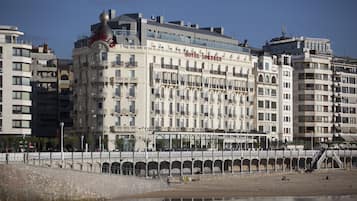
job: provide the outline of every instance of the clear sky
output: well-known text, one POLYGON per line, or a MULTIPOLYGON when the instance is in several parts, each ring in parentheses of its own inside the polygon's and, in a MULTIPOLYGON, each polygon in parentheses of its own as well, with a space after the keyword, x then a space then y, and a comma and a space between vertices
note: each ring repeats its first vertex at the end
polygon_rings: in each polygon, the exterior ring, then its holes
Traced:
POLYGON ((202 26, 224 26, 225 34, 233 37, 241 41, 247 39, 250 46, 261 47, 268 40, 281 34, 282 25, 286 27, 288 35, 330 38, 332 42, 332 47, 336 55, 357 57, 357 0, 351 0, 57 0, 0 0, 0 25, 16 25, 26 34, 26 38, 36 44, 47 42, 60 58, 70 58, 74 41, 82 35, 90 35, 90 25, 97 22, 100 12, 112 8, 116 10, 117 14, 141 12, 146 19, 153 15, 165 15, 165 21, 174 20, 183 20, 190 23, 196 23, 202 26))

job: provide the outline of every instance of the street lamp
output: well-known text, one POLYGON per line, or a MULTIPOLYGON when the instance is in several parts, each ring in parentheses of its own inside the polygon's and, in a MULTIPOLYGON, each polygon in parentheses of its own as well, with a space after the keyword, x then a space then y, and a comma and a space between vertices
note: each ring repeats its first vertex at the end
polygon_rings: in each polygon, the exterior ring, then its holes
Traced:
POLYGON ((64 122, 60 122, 61 132, 61 159, 63 164, 64 159, 63 148, 63 142, 64 144, 63 140, 64 141, 63 137, 64 139, 63 134, 64 122))
POLYGON ((311 150, 315 149, 314 148, 314 139, 313 134, 315 133, 311 132, 311 150))
POLYGON ((83 153, 84 147, 84 136, 82 134, 81 139, 81 149, 83 153))

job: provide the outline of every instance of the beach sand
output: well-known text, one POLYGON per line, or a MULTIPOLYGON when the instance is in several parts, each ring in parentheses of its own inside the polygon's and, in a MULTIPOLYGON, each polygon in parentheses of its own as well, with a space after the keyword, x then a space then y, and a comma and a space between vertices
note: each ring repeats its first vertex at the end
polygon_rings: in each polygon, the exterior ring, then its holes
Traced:
POLYGON ((167 190, 140 194, 124 198, 198 198, 219 197, 223 198, 236 197, 275 196, 307 196, 330 195, 352 195, 357 194, 357 170, 331 170, 322 170, 311 173, 297 173, 299 172, 289 173, 260 174, 252 175, 233 175, 227 174, 223 176, 202 176, 199 181, 182 184, 171 185, 167 190))

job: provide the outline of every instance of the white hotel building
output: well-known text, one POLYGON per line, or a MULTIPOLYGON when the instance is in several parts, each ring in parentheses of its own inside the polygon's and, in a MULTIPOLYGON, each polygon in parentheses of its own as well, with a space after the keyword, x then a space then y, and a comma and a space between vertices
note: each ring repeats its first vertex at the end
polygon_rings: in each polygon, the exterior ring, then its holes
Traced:
POLYGON ((5 135, 9 136, 10 135, 22 136, 31 134, 31 91, 30 80, 32 76, 30 66, 31 61, 30 54, 32 47, 31 45, 25 43, 19 39, 24 33, 20 32, 17 27, 9 26, 0 26, 0 137, 5 135))
POLYGON ((139 14, 127 14, 116 17, 114 11, 110 10, 108 15, 102 14, 100 23, 91 26, 93 34, 90 38, 84 38, 77 41, 73 53, 74 85, 74 127, 76 134, 85 136, 86 141, 91 144, 91 149, 100 147, 99 141, 103 142, 105 149, 114 150, 118 144, 123 143, 126 150, 130 150, 135 141, 135 150, 176 149, 223 149, 227 148, 244 149, 266 141, 267 134, 258 132, 255 119, 256 87, 253 62, 253 57, 248 48, 240 46, 238 41, 224 35, 223 28, 200 28, 196 25, 185 26, 182 21, 165 23, 162 16, 152 19, 145 19, 139 14))

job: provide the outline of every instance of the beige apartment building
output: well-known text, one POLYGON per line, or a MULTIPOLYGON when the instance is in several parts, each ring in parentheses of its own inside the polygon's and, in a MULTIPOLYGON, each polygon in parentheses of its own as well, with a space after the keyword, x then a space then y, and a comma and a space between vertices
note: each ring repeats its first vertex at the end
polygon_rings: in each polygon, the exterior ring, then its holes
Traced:
POLYGON ((24 34, 23 32, 19 31, 17 27, 11 26, 0 26, 0 136, 5 135, 13 135, 20 136, 31 135, 31 91, 30 80, 32 76, 30 67, 31 61, 30 53, 32 46, 20 39, 24 34))

